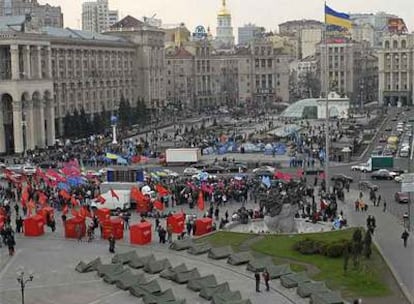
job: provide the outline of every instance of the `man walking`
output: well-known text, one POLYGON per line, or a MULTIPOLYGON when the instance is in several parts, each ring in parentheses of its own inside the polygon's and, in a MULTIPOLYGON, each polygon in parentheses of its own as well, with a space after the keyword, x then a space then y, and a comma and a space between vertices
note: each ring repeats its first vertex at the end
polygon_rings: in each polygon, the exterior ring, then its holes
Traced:
POLYGON ((255 273, 256 288, 256 292, 260 292, 260 274, 257 270, 255 273))
POLYGON ((402 240, 403 238, 403 243, 405 248, 407 247, 407 243, 409 235, 410 234, 406 231, 408 230, 404 230, 404 231, 401 236, 402 240))
POLYGON ((264 271, 262 275, 263 275, 264 283, 265 281, 266 291, 269 291, 270 290, 269 283, 270 279, 270 275, 268 271, 266 270, 268 269, 264 269, 264 271))

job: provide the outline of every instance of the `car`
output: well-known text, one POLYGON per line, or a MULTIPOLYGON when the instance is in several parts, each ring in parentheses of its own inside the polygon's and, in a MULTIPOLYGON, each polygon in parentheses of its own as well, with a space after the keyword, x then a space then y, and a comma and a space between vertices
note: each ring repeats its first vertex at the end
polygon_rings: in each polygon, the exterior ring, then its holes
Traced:
POLYGON ((394 198, 395 196, 395 201, 399 203, 408 203, 409 201, 409 194, 406 192, 396 192, 394 198))
POLYGON ((403 169, 396 167, 392 169, 391 172, 395 173, 395 176, 397 176, 405 173, 406 171, 403 169))
POLYGON ((274 174, 275 172, 275 168, 271 166, 264 166, 257 168, 253 169, 253 173, 257 174, 257 172, 264 172, 266 171, 270 173, 270 174, 274 174))
POLYGON ((386 169, 382 169, 375 171, 371 174, 371 178, 373 179, 382 180, 393 180, 396 175, 399 175, 394 172, 390 171, 386 169))
POLYGON ((22 173, 24 173, 26 175, 32 175, 36 173, 36 167, 28 164, 27 164, 23 166, 22 167, 22 173))
POLYGON ((183 174, 187 176, 191 176, 199 174, 202 171, 198 169, 193 167, 189 167, 184 169, 183 174))
POLYGON ((349 182, 350 183, 354 182, 353 181, 353 178, 345 175, 343 174, 335 174, 337 175, 333 175, 331 178, 332 181, 339 181, 343 183, 349 182))
POLYGON ((367 170, 367 163, 360 163, 360 164, 352 166, 351 169, 352 171, 356 171, 367 172, 368 168, 367 170))
POLYGON ((361 180, 363 181, 359 181, 358 186, 360 190, 372 190, 377 191, 379 189, 378 185, 376 185, 367 180, 361 180))
POLYGON ((401 183, 403 179, 403 176, 401 175, 396 176, 394 177, 394 181, 398 183, 401 183))
POLYGON ((387 132, 391 132, 392 131, 392 127, 388 127, 384 130, 387 132))
POLYGON ((222 173, 226 172, 226 168, 223 167, 218 165, 210 165, 206 167, 202 170, 205 172, 210 173, 222 173))
POLYGON ((248 169, 246 165, 241 163, 231 163, 225 167, 228 172, 237 173, 243 173, 247 172, 248 169))

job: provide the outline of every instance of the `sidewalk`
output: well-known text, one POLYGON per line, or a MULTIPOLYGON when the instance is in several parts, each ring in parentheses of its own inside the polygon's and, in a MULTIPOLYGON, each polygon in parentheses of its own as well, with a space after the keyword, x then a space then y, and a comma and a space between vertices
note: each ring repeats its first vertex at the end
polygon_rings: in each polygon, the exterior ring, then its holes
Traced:
POLYGON ((410 232, 407 248, 403 248, 403 243, 401 236, 403 230, 402 221, 398 219, 388 212, 383 212, 383 206, 375 207, 369 204, 368 212, 355 212, 353 203, 359 195, 359 191, 351 191, 348 196, 346 204, 339 204, 338 209, 342 209, 351 226, 359 226, 366 227, 366 219, 368 215, 373 215, 376 219, 376 223, 377 227, 373 239, 387 264, 390 268, 405 295, 411 303, 414 303, 414 252, 413 231, 410 232))

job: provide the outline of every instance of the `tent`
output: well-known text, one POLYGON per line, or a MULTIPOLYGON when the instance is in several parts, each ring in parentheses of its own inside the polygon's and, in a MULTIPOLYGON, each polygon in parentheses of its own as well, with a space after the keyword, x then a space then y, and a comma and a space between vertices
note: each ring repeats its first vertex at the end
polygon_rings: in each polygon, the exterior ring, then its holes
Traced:
POLYGON ((234 301, 242 300, 242 297, 240 291, 228 291, 224 292, 221 292, 213 295, 211 303, 214 304, 226 304, 230 302, 232 303, 234 301))
POLYGON ((195 255, 200 255, 208 252, 211 248, 211 246, 207 243, 195 243, 186 251, 190 254, 195 255))
POLYGON ((297 290, 297 294, 303 298, 309 297, 313 294, 317 293, 318 294, 324 292, 329 292, 329 290, 326 286, 324 282, 305 282, 299 284, 297 290))
POLYGON ((43 217, 40 215, 35 215, 31 217, 29 217, 24 219, 24 235, 27 236, 39 236, 44 234, 44 228, 43 217))
POLYGON ((132 244, 143 245, 151 243, 152 235, 152 226, 150 222, 146 221, 136 224, 130 226, 130 243, 132 244))
POLYGON ((217 283, 217 281, 215 275, 211 274, 212 275, 209 275, 191 280, 187 283, 187 288, 189 288, 191 290, 198 292, 204 287, 211 287, 219 285, 217 283))
POLYGON ((98 218, 100 223, 102 223, 108 219, 110 218, 110 209, 106 208, 95 209, 94 213, 98 218))
POLYGON ((128 264, 129 262, 130 261, 136 257, 137 257, 136 251, 134 250, 126 252, 122 253, 118 253, 114 255, 112 259, 112 263, 128 264))
POLYGON ((65 238, 73 238, 77 239, 79 237, 76 232, 78 224, 80 227, 81 235, 83 238, 86 234, 86 229, 85 218, 79 217, 75 217, 73 218, 67 219, 64 224, 65 232, 65 238))
POLYGON ((187 271, 179 272, 175 273, 172 277, 172 280, 177 283, 182 284, 184 284, 191 280, 195 279, 200 277, 200 275, 197 268, 193 268, 193 269, 187 271))
POLYGON ((141 257, 133 257, 128 263, 128 265, 132 268, 137 269, 142 268, 148 263, 151 261, 155 260, 155 258, 153 254, 150 255, 141 257))
POLYGON ((173 276, 177 273, 181 272, 185 272, 188 271, 188 270, 185 264, 183 263, 175 267, 169 267, 164 270, 160 273, 160 277, 164 278, 165 279, 172 280, 173 276))
POLYGON ((162 259, 160 260, 154 260, 150 261, 145 265, 143 270, 148 273, 151 274, 155 274, 159 273, 165 269, 171 267, 171 265, 168 259, 162 259))
POLYGON ((134 274, 131 272, 126 274, 120 278, 119 279, 116 284, 117 287, 123 290, 126 290, 133 286, 142 282, 144 282, 145 278, 143 273, 134 274))
POLYGON ((185 221, 185 215, 182 213, 171 214, 167 219, 167 227, 170 226, 171 226, 172 230, 173 233, 180 234, 184 231, 185 221))
POLYGON ((342 298, 339 292, 328 291, 326 292, 315 293, 310 296, 311 302, 311 303, 316 304, 342 304, 346 303, 342 298))
POLYGON ((91 272, 97 270, 98 265, 101 265, 102 263, 100 258, 99 257, 95 259, 88 263, 85 263, 82 261, 79 262, 75 269, 77 272, 84 273, 91 272))
POLYGON ((119 217, 112 217, 114 218, 107 219, 101 224, 102 226, 102 237, 103 239, 107 239, 110 237, 109 236, 113 235, 116 240, 123 239, 124 225, 123 221, 124 220, 119 217))
POLYGON ((164 291, 159 293, 154 294, 148 293, 143 295, 143 300, 145 304, 153 304, 170 303, 171 301, 175 301, 175 297, 173 293, 172 289, 168 289, 164 291))
POLYGON ((129 269, 123 268, 116 272, 111 272, 106 274, 103 278, 103 279, 106 283, 113 284, 117 283, 123 276, 131 273, 131 270, 129 269))
POLYGON ((272 261, 271 257, 263 257, 265 258, 255 259, 249 261, 246 269, 249 271, 254 272, 263 272, 265 268, 266 268, 269 266, 274 265, 272 261))
POLYGON ((157 280, 155 279, 149 282, 145 282, 139 283, 130 287, 129 290, 131 294, 137 297, 141 297, 148 293, 152 294, 161 292, 161 288, 157 280))
POLYGON ((232 248, 229 246, 223 246, 225 247, 211 248, 208 254, 208 257, 216 260, 228 258, 233 252, 232 248))
POLYGON ((208 217, 204 218, 200 218, 195 221, 196 228, 195 230, 195 234, 196 236, 200 236, 211 232, 212 230, 212 219, 208 217))
POLYGON ((121 269, 123 269, 123 268, 122 264, 101 264, 96 267, 97 269, 98 276, 103 277, 108 274, 117 272, 121 269))
POLYGON ((291 269, 289 264, 282 264, 280 265, 267 265, 266 268, 269 273, 271 279, 277 279, 284 275, 286 275, 292 273, 291 269))
POLYGON ((188 239, 174 241, 169 247, 169 248, 173 250, 180 251, 188 249, 193 245, 193 240, 189 238, 186 238, 188 239))
POLYGON ((207 286, 202 288, 200 292, 199 296, 208 300, 211 300, 213 296, 213 295, 221 293, 230 291, 229 285, 228 282, 224 282, 224 283, 214 286, 211 287, 207 286))
POLYGON ((311 281, 304 271, 300 273, 293 273, 285 275, 284 275, 280 277, 281 285, 287 288, 293 288, 297 287, 300 283, 310 282, 311 281))
POLYGON ((235 253, 230 255, 227 261, 228 264, 233 265, 240 265, 249 263, 249 261, 254 259, 250 252, 246 251, 248 252, 243 252, 235 253))
POLYGON ((38 215, 42 216, 43 220, 43 221, 44 226, 47 222, 47 219, 49 215, 54 215, 54 208, 47 206, 45 207, 44 207, 37 212, 38 215))

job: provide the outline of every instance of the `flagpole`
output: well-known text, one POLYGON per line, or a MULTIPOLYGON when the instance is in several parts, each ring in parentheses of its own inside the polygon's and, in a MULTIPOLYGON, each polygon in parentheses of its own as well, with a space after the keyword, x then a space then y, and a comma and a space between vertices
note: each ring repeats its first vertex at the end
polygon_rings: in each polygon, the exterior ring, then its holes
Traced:
POLYGON ((326 190, 328 194, 330 189, 329 186, 329 102, 328 98, 329 90, 329 80, 328 67, 329 63, 328 56, 327 30, 326 9, 326 0, 324 6, 324 35, 325 57, 325 105, 326 109, 325 128, 325 180, 326 190))

